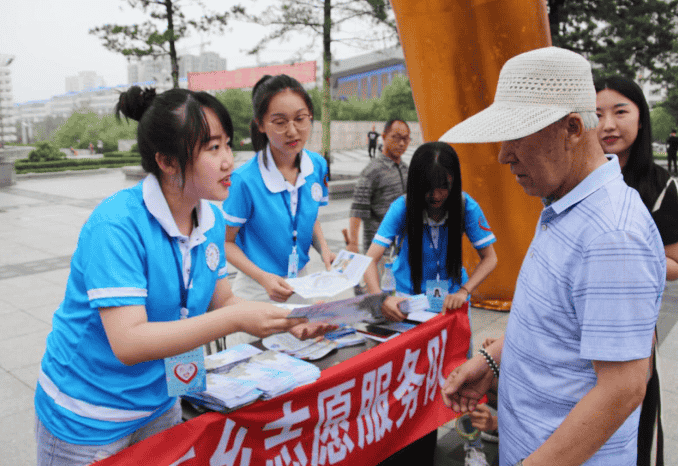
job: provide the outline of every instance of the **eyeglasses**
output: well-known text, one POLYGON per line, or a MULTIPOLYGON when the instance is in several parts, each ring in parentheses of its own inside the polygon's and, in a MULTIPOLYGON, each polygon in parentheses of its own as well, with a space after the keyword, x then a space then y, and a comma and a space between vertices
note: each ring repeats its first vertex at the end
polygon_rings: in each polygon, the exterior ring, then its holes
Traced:
POLYGON ((411 139, 409 136, 391 135, 387 136, 394 140, 396 144, 403 142, 405 143, 409 143, 411 139))
POLYGON ((286 132, 289 126, 289 123, 292 122, 297 131, 302 131, 307 129, 311 126, 312 118, 309 114, 301 114, 296 116, 293 120, 289 120, 285 118, 277 118, 269 122, 274 132, 278 134, 282 134, 286 132))

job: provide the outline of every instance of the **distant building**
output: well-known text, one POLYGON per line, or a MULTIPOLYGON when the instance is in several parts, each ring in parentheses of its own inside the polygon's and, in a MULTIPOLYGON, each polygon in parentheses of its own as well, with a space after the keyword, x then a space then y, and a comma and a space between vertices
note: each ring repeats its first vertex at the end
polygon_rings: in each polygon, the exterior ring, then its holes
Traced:
POLYGON ((334 62, 331 67, 331 76, 330 81, 332 98, 337 100, 352 97, 356 97, 362 100, 380 97, 383 89, 388 85, 395 76, 402 75, 407 75, 404 56, 401 47, 393 47, 334 62))
POLYGON ((105 86, 105 83, 103 77, 98 75, 93 71, 81 71, 75 76, 69 76, 65 78, 65 93, 84 91, 84 90, 97 88, 105 86))
MULTIPOLYGON (((23 128, 27 128, 29 134, 34 124, 45 120, 49 117, 69 118, 75 111, 86 112, 93 112, 101 116, 112 114, 119 98, 120 94, 129 88, 129 84, 108 87, 104 86, 77 92, 71 92, 55 96, 49 99, 14 104, 13 109, 16 121, 20 122, 23 128)), ((156 87, 156 82, 142 82, 137 84, 146 87, 156 87)), ((180 79, 179 83, 181 88, 186 88, 186 79, 180 79)))
MULTIPOLYGON (((146 57, 136 60, 128 64, 128 83, 134 83, 153 81, 163 81, 171 79, 171 64, 169 56, 157 57, 159 58, 146 57)), ((178 55, 179 78, 186 78, 188 72, 203 72, 220 71, 226 69, 226 60, 213 52, 203 52, 198 56, 187 54, 178 55)))
POLYGON ((4 54, 0 54, 0 142, 17 142, 12 86, 11 71, 9 67, 15 57, 11 55, 4 54))

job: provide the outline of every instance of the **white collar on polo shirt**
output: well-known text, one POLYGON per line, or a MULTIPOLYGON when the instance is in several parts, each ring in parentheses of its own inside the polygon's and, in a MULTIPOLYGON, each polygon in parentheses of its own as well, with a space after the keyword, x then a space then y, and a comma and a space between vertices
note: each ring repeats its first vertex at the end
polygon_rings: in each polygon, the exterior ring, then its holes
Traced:
POLYGON ((426 210, 424 208, 423 215, 423 223, 433 227, 439 227, 444 225, 448 218, 448 212, 445 212, 443 219, 438 222, 435 221, 429 217, 426 210))
POLYGON ((281 192, 286 190, 290 191, 305 184, 305 178, 314 172, 314 168, 313 164, 305 150, 301 151, 300 173, 296 181, 296 185, 292 186, 284 177, 277 167, 272 157, 270 150, 270 145, 267 145, 265 156, 262 150, 258 155, 258 165, 265 185, 270 192, 275 193, 281 192), (266 157, 267 162, 264 166, 264 157, 266 157))
MULTIPOLYGON (((142 190, 144 203, 149 211, 156 219, 167 233, 172 237, 186 237, 179 231, 157 179, 153 174, 149 174, 143 181, 142 190)), ((191 237, 196 238, 204 238, 204 233, 214 226, 215 220, 214 214, 207 201, 202 198, 196 208, 198 220, 198 226, 194 228, 191 237)))

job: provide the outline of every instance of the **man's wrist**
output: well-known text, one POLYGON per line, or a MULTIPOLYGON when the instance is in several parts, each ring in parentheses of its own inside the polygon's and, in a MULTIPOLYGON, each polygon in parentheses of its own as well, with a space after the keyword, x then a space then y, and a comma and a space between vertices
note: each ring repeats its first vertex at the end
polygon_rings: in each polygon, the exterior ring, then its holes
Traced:
POLYGON ((499 372, 500 374, 499 366, 491 355, 483 348, 478 349, 478 353, 482 355, 490 369, 491 369, 493 373, 496 378, 499 378, 499 372))

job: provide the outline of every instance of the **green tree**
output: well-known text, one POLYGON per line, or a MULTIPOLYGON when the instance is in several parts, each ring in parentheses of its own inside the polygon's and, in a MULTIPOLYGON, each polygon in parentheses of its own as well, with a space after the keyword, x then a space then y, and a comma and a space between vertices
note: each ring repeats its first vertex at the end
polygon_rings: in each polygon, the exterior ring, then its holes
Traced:
POLYGON ((656 106, 661 107, 670 113, 674 120, 678 122, 678 68, 675 71, 675 79, 672 83, 668 85, 667 94, 667 98, 661 103, 656 106))
MULTIPOLYGON (((32 123, 33 129, 33 140, 38 141, 53 139, 54 133, 66 122, 66 118, 59 116, 50 116, 41 121, 32 123)), ((24 141, 24 143, 28 143, 32 141, 24 141)), ((22 134, 21 132, 16 134, 22 134)))
POLYGON ((295 34, 311 33, 311 40, 307 48, 298 53, 308 52, 313 49, 318 38, 322 40, 323 73, 322 101, 319 108, 322 120, 322 152, 329 165, 330 137, 330 83, 332 55, 332 43, 338 41, 362 45, 377 40, 384 40, 385 36, 390 38, 391 42, 397 41, 395 22, 389 2, 384 0, 282 0, 268 7, 260 14, 248 14, 245 7, 240 5, 232 9, 238 18, 269 27, 271 32, 263 38, 258 43, 249 53, 256 54, 270 42, 284 40, 295 34), (349 23, 363 20, 366 25, 359 38, 342 35, 342 27, 349 23))
POLYGON ((237 151, 243 141, 250 137, 250 123, 253 114, 251 100, 251 91, 246 91, 239 89, 231 89, 216 93, 216 98, 226 107, 231 117, 234 127, 234 134, 233 149, 237 151))
POLYGON ((676 60, 675 46, 678 41, 677 0, 547 0, 551 33, 553 45, 569 49, 587 56, 594 65, 594 73, 596 77, 614 74, 619 74, 637 80, 641 72, 649 72, 649 77, 653 82, 665 84, 673 80, 669 69, 676 60))
POLYGON ((218 32, 223 33, 229 16, 228 12, 219 13, 208 11, 200 0, 194 0, 194 4, 200 7, 202 13, 198 18, 190 19, 184 13, 187 3, 176 0, 124 0, 132 9, 139 9, 151 18, 141 24, 123 25, 107 24, 90 29, 89 33, 94 35, 101 39, 105 48, 112 51, 120 53, 127 57, 157 57, 169 55, 171 66, 171 74, 174 88, 178 88, 178 63, 175 44, 181 39, 189 36, 191 31, 200 32, 218 32))
POLYGON ((65 148, 70 147, 86 148, 90 142, 95 144, 100 138, 104 143, 104 151, 117 150, 118 140, 123 139, 136 139, 136 134, 137 122, 133 120, 119 124, 114 115, 108 115, 100 116, 93 112, 75 112, 53 133, 52 138, 53 142, 59 147, 65 148))
POLYGON ((417 114, 411 89, 409 79, 403 76, 396 76, 388 86, 383 89, 381 99, 381 110, 380 119, 387 121, 394 118, 399 118, 408 121, 418 121, 417 114))
POLYGON ((334 100, 331 102, 332 112, 332 120, 345 121, 370 121, 380 119, 381 109, 381 98, 362 100, 356 97, 351 97, 346 100, 334 100))
POLYGON ((652 137, 653 141, 662 142, 666 141, 672 129, 676 129, 676 120, 667 109, 662 106, 656 106, 650 113, 650 117, 652 132, 652 137))

